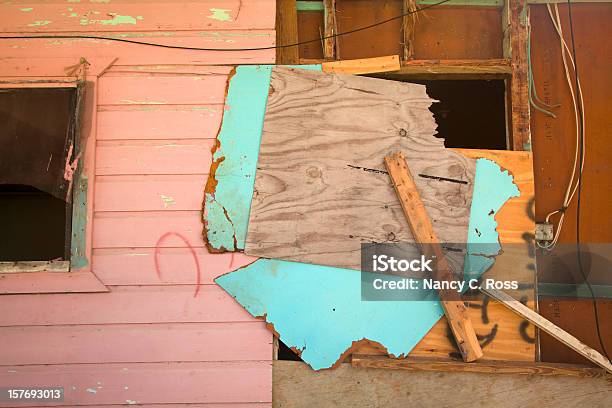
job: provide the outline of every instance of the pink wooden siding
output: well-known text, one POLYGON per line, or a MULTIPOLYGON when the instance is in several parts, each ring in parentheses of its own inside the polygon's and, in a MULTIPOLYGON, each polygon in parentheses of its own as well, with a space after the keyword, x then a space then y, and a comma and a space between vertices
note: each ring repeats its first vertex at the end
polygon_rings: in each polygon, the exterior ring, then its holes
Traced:
MULTIPOLYGON (((243 255, 209 255, 202 240, 201 204, 213 145, 223 114, 226 82, 235 63, 274 63, 274 51, 226 52, 183 51, 97 40, 73 39, 13 39, 0 42, 0 69, 5 76, 16 76, 21 72, 11 59, 30 58, 27 75, 63 75, 63 68, 79 58, 118 58, 98 80, 97 98, 94 203, 92 269, 110 291, 106 293, 70 293, 0 296, 0 385, 65 386, 67 406, 116 407, 131 404, 160 407, 269 407, 271 403, 272 337, 263 322, 255 320, 213 282, 214 278, 253 260, 243 255)), ((261 47, 274 44, 275 0, 204 0, 187 2, 127 0, 65 2, 60 0, 41 2, 12 1, 0 5, 0 32, 10 36, 25 33, 106 35, 142 41, 202 47, 231 48, 261 47)))

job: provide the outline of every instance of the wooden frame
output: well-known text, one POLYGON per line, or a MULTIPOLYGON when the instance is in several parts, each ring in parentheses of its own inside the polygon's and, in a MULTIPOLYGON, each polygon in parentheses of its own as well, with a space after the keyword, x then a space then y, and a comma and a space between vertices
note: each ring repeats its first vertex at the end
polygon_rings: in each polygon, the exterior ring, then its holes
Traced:
POLYGON ((22 264, 14 268, 7 266, 0 273, 0 294, 33 293, 92 292, 105 292, 109 290, 96 277, 91 268, 93 220, 93 210, 95 167, 95 122, 97 106, 97 79, 114 62, 113 58, 99 58, 89 61, 84 58, 78 60, 67 58, 46 58, 34 59, 8 58, 0 61, 0 87, 7 88, 30 87, 80 87, 83 91, 81 117, 77 119, 76 141, 77 153, 80 157, 73 181, 73 212, 70 269, 67 270, 65 263, 54 265, 42 263, 27 265, 22 264))

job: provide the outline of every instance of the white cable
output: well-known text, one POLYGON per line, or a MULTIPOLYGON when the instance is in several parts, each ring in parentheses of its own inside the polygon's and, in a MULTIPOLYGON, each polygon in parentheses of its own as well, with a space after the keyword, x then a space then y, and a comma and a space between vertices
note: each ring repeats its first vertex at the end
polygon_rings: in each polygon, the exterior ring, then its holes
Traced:
POLYGON ((579 78, 577 81, 577 93, 575 94, 567 62, 566 52, 573 68, 575 71, 575 63, 568 46, 564 39, 561 22, 559 15, 557 4, 554 4, 555 16, 553 16, 551 5, 547 4, 548 12, 560 40, 561 54, 567 81, 572 99, 572 106, 574 110, 576 127, 576 141, 574 161, 572 172, 564 198, 562 209, 553 211, 546 216, 546 222, 548 223, 552 215, 561 212, 561 213, 553 239, 550 243, 542 245, 538 243, 540 247, 551 251, 557 244, 564 221, 565 213, 575 194, 578 187, 578 182, 573 186, 578 164, 580 144, 580 136, 579 117, 576 98, 582 109, 580 116, 582 123, 582 163, 579 172, 583 172, 585 153, 585 126, 584 101, 582 95, 582 90, 579 78))

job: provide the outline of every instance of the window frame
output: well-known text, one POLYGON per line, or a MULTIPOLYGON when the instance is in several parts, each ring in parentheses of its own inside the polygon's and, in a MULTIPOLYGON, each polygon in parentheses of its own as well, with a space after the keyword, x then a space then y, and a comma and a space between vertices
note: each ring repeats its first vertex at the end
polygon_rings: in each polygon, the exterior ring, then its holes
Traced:
POLYGON ((78 165, 74 173, 72 188, 72 215, 71 246, 69 267, 63 262, 35 262, 21 261, 4 263, 0 271, 0 294, 99 292, 107 292, 108 288, 97 278, 92 269, 92 246, 95 173, 96 123, 98 79, 116 59, 106 57, 97 57, 90 60, 83 58, 36 58, 32 59, 16 58, 8 58, 0 61, 0 88, 42 88, 46 87, 61 88, 68 87, 77 89, 77 120, 75 126, 75 157, 79 156, 78 165))

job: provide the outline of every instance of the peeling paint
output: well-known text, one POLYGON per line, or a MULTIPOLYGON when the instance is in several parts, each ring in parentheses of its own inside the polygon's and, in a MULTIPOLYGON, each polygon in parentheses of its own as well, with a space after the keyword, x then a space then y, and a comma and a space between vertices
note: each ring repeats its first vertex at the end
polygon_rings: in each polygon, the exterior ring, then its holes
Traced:
POLYGON ((232 18, 229 13, 232 10, 230 9, 209 8, 212 14, 207 16, 207 18, 215 19, 216 20, 226 22, 233 21, 232 18))
POLYGON ((87 388, 86 391, 90 393, 95 394, 97 393, 97 390, 93 388, 87 388))
POLYGON ((164 207, 167 208, 176 204, 175 200, 170 196, 167 196, 162 194, 160 197, 163 202, 164 207))
POLYGON ((38 20, 31 23, 27 25, 30 27, 37 27, 49 25, 53 22, 49 20, 38 20))
POLYGON ((134 400, 128 400, 130 399, 126 400, 126 403, 129 405, 133 405, 138 404, 138 401, 134 400))
MULTIPOLYGON (((115 26, 118 25, 127 24, 136 25, 138 20, 143 20, 143 16, 138 16, 134 17, 129 15, 109 14, 112 18, 110 19, 91 19, 87 17, 83 17, 80 21, 80 25, 86 26, 87 25, 97 24, 104 25, 111 25, 115 26)), ((94 12, 95 15, 99 13, 94 12)))
POLYGON ((30 12, 34 9, 32 7, 28 7, 26 8, 21 8, 20 10, 23 12, 30 12))

